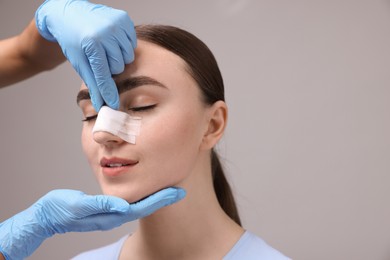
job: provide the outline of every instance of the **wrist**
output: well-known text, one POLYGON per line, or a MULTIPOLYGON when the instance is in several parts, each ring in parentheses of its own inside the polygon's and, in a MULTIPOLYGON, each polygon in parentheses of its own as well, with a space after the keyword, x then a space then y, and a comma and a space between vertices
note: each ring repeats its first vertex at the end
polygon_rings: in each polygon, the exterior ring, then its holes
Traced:
POLYGON ((43 225, 37 217, 39 217, 39 211, 34 205, 29 208, 21 212, 0 224, 0 245, 1 253, 4 255, 5 259, 24 259, 33 253, 45 239, 53 235, 48 228, 43 225))
POLYGON ((7 260, 11 259, 5 252, 1 247, 0 245, 0 260, 7 260))

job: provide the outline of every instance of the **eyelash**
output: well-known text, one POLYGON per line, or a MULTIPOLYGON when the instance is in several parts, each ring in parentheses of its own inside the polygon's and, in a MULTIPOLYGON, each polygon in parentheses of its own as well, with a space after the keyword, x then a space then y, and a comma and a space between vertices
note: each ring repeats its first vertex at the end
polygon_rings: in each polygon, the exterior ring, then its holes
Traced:
POLYGON ((98 115, 97 114, 95 115, 86 117, 86 118, 81 121, 86 122, 91 121, 96 119, 98 115))
MULTIPOLYGON (((135 112, 140 112, 152 109, 156 107, 157 105, 158 104, 155 104, 146 106, 138 107, 134 107, 127 109, 132 111, 135 112)), ((86 118, 81 121, 86 122, 94 120, 97 118, 98 114, 95 115, 86 117, 86 118)))
POLYGON ((152 109, 156 107, 157 105, 158 104, 155 104, 151 105, 138 107, 134 107, 127 109, 132 111, 135 112, 140 112, 152 109))

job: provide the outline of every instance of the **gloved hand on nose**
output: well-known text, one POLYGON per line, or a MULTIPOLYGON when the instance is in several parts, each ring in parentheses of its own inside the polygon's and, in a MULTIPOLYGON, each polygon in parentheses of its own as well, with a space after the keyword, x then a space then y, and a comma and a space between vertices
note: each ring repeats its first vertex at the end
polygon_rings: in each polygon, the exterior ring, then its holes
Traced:
POLYGON ((99 4, 93 4, 86 0, 46 0, 37 10, 35 16, 37 29, 42 36, 47 40, 57 42, 61 47, 64 54, 81 77, 86 84, 90 92, 92 103, 97 112, 104 103, 114 109, 119 109, 119 95, 115 84, 112 78, 112 74, 118 74, 123 72, 125 64, 131 63, 134 59, 134 50, 137 44, 136 34, 133 23, 125 11, 119 10, 99 4))
POLYGON ((18 260, 26 258, 34 252, 44 240, 52 236, 57 233, 76 232, 84 232, 100 230, 108 230, 119 226, 127 222, 135 220, 149 215, 161 208, 172 204, 184 198, 185 194, 184 189, 171 187, 161 190, 138 202, 130 204, 124 200, 118 197, 102 195, 87 195, 81 191, 71 190, 55 190, 48 193, 27 209, 8 219, 0 224, 0 251, 6 259, 18 260))

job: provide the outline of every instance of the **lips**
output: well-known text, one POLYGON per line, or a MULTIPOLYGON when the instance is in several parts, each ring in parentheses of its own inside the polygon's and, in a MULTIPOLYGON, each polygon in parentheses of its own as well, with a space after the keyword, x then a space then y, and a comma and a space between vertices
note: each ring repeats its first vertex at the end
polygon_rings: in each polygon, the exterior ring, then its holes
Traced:
POLYGON ((105 157, 100 160, 100 165, 102 168, 103 174, 107 176, 112 177, 118 176, 128 171, 129 170, 139 162, 137 161, 115 157, 113 158, 105 158, 105 157))

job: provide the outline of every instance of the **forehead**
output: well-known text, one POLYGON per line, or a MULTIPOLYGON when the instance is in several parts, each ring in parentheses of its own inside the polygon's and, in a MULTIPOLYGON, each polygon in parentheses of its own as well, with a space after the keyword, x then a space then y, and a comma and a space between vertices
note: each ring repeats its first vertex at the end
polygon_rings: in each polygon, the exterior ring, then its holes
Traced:
POLYGON ((147 42, 140 40, 138 42, 138 46, 135 50, 135 58, 134 62, 126 66, 124 72, 117 76, 114 76, 115 81, 127 77, 143 75, 158 79, 162 81, 176 79, 174 80, 179 80, 182 78, 186 78, 189 76, 185 69, 186 65, 184 61, 180 57, 173 53, 163 48, 152 43, 147 42))
MULTIPOLYGON (((139 76, 148 76, 162 82, 164 85, 169 86, 180 84, 195 84, 192 78, 188 73, 186 69, 186 63, 179 56, 155 44, 141 40, 138 40, 137 47, 135 50, 135 58, 133 62, 126 65, 124 70, 121 74, 112 76, 115 81, 121 81, 128 78, 139 76)), ((81 89, 86 89, 86 85, 82 84, 81 89)))

